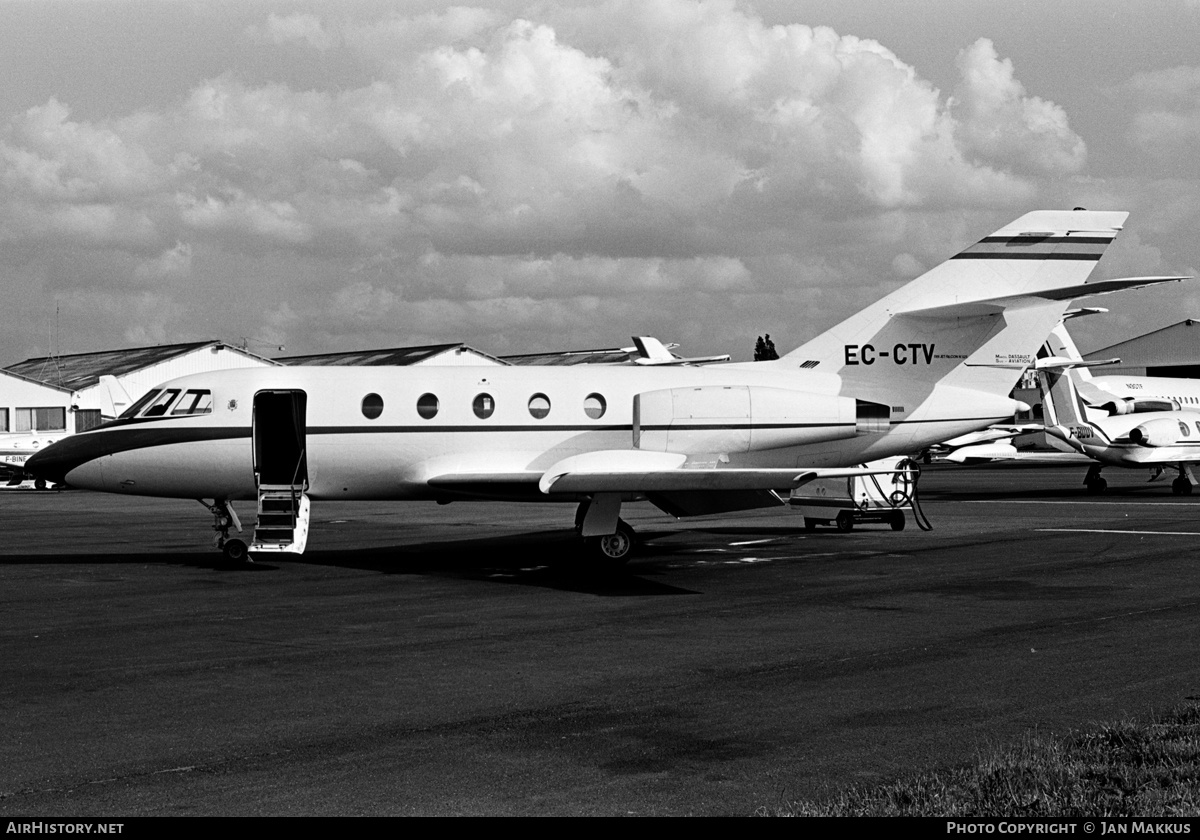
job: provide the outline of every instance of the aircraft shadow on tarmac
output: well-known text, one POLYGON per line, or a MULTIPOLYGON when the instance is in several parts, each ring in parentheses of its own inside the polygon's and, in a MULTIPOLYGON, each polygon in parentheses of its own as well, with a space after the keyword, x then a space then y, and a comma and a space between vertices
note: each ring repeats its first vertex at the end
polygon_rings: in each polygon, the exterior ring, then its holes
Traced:
MULTIPOLYGON (((218 551, 197 551, 193 544, 181 545, 180 552, 44 554, 5 555, 2 561, 7 564, 46 565, 173 565, 237 575, 278 572, 285 563, 363 570, 388 575, 426 575, 557 589, 611 597, 699 594, 693 591, 650 579, 664 571, 662 563, 677 547, 659 546, 650 551, 642 544, 629 565, 613 569, 599 569, 589 563, 572 531, 556 531, 530 532, 480 538, 333 550, 310 548, 304 555, 257 555, 252 562, 231 565, 218 551)), ((656 540, 676 532, 655 532, 647 537, 656 540)))
POLYGON ((981 486, 979 490, 965 491, 961 489, 945 490, 922 488, 920 499, 922 504, 950 501, 979 501, 1093 499, 1100 501, 1135 496, 1143 497, 1147 495, 1166 501, 1174 499, 1181 502, 1200 501, 1200 495, 1176 496, 1172 494, 1169 481, 1165 484, 1160 482, 1135 485, 1110 486, 1103 494, 1091 494, 1083 487, 1028 487, 1008 489, 981 486))
MULTIPOLYGON (((288 556, 290 562, 374 571, 390 575, 418 574, 548 588, 607 596, 687 595, 699 593, 646 578, 663 570, 657 561, 665 553, 661 547, 654 548, 655 559, 646 560, 646 545, 639 546, 630 565, 612 569, 602 569, 590 564, 573 533, 556 530, 547 532, 531 532, 479 538, 344 550, 310 550, 301 556, 288 556)), ((660 532, 649 536, 656 539, 665 535, 660 532)))

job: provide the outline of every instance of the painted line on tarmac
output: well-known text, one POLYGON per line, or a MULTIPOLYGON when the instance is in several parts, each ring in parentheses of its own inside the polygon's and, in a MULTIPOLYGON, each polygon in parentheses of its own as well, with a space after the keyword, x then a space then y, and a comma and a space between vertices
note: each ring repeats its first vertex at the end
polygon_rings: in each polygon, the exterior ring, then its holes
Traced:
POLYGON ((1133 505, 1148 506, 1200 506, 1200 501, 1192 502, 1177 501, 1149 502, 1132 500, 1116 502, 1085 500, 1019 500, 989 499, 957 500, 950 498, 935 500, 937 502, 952 502, 970 504, 1023 504, 1046 505, 1054 504, 1065 505, 1112 506, 1128 507, 1133 505))
POLYGON ((1101 529, 1066 528, 1043 528, 1034 530, 1038 532, 1088 533, 1126 534, 1137 535, 1161 535, 1200 536, 1200 532, 1166 532, 1131 530, 1101 529))

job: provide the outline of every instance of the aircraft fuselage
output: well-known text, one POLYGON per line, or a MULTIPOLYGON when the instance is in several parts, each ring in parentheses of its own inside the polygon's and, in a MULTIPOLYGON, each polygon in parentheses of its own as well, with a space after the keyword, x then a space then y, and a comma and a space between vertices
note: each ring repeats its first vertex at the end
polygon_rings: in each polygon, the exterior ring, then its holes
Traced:
POLYGON ((540 497, 536 477, 564 458, 588 452, 641 448, 688 452, 689 463, 712 468, 838 466, 904 454, 1012 415, 1013 401, 986 394, 934 387, 921 403, 865 428, 855 413, 856 398, 870 400, 870 394, 841 394, 840 376, 804 371, 777 362, 696 367, 299 367, 221 371, 184 377, 159 386, 160 392, 206 393, 205 412, 128 417, 72 437, 39 458, 39 470, 77 487, 129 494, 186 498, 255 499, 255 462, 274 435, 294 434, 295 429, 270 428, 279 418, 255 410, 256 400, 264 393, 303 394, 297 426, 308 495, 313 499, 372 500, 540 497), (485 477, 476 488, 461 479, 453 489, 436 484, 438 476, 485 477))

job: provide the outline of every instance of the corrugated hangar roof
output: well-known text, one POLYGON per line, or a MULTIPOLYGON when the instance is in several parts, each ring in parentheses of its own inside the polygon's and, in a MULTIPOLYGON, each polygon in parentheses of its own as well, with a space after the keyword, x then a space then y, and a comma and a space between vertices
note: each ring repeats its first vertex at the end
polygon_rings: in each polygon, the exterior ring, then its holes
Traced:
POLYGON ((9 372, 31 380, 76 391, 97 384, 101 375, 121 376, 209 346, 229 346, 217 341, 203 341, 190 343, 123 349, 99 352, 31 358, 4 368, 9 372))
POLYGON ((359 351, 340 352, 282 357, 277 357, 274 361, 293 366, 407 366, 416 364, 441 354, 458 350, 466 351, 502 363, 502 360, 461 343, 444 344, 359 351))
POLYGON ((579 351, 508 355, 501 357, 504 361, 516 366, 569 366, 599 364, 611 365, 629 362, 629 353, 621 349, 603 349, 601 350, 579 351))

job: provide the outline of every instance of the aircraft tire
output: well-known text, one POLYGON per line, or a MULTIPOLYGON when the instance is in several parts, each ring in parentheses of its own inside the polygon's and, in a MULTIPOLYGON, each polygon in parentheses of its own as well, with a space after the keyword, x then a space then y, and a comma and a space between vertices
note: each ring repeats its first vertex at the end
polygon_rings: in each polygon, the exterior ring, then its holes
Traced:
POLYGON ((817 526, 817 520, 811 518, 805 517, 803 523, 806 531, 812 531, 816 530, 817 526))
POLYGON ((232 563, 238 564, 247 562, 249 558, 248 546, 245 542, 239 539, 232 539, 224 542, 222 549, 223 554, 226 560, 232 563))
POLYGON ((632 527, 622 520, 618 520, 617 531, 613 534, 587 538, 586 542, 593 558, 602 568, 613 569, 621 567, 631 558, 635 544, 636 535, 632 527))
POLYGON ((1192 492, 1192 485, 1186 480, 1188 479, 1180 478, 1172 481, 1172 490, 1175 495, 1190 495, 1192 492))
POLYGON ((1107 481, 1103 478, 1098 478, 1093 481, 1089 482, 1085 485, 1088 493, 1091 494, 1099 494, 1104 492, 1107 487, 1107 481))
POLYGON ((836 516, 835 522, 836 526, 839 531, 848 532, 852 530, 854 526, 853 514, 848 511, 843 511, 836 516))
POLYGON ((890 523, 891 529, 894 531, 900 531, 904 530, 906 522, 903 513, 898 512, 892 515, 890 523))
POLYGON ((35 479, 34 485, 35 489, 40 490, 45 490, 47 486, 44 478, 39 478, 35 479))

